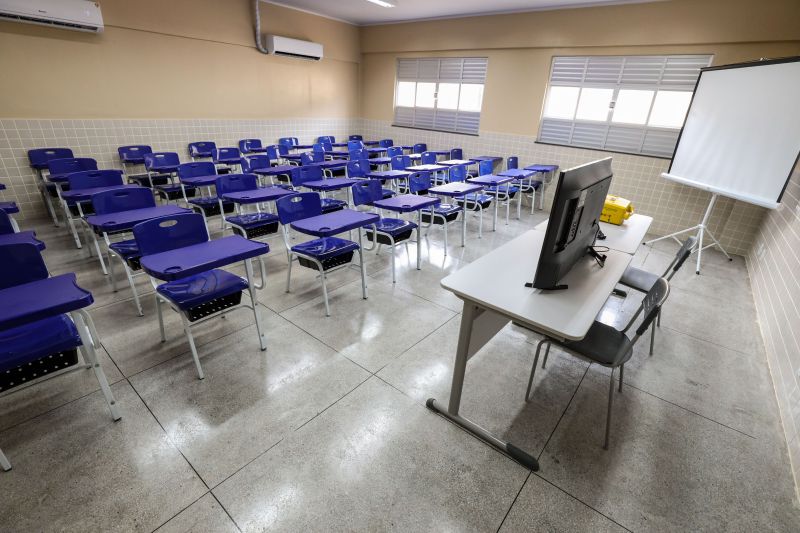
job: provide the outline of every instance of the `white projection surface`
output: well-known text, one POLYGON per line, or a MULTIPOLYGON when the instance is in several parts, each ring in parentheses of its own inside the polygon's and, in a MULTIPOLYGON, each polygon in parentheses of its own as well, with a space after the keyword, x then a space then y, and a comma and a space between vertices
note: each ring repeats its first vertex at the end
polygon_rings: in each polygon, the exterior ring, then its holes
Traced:
POLYGON ((776 208, 800 152, 800 60, 795 59, 786 62, 750 65, 702 72, 669 170, 663 177, 687 185, 768 208, 776 208))

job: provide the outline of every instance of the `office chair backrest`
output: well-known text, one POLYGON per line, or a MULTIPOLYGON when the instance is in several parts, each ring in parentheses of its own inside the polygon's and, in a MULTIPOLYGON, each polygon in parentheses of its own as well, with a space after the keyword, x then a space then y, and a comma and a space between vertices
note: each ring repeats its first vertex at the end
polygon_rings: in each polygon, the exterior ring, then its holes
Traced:
POLYGON ((426 171, 421 172, 415 172, 410 175, 408 181, 409 185, 409 189, 412 194, 426 193, 431 187, 430 173, 426 171))
POLYGON ((127 161, 132 160, 143 161, 143 157, 145 154, 152 153, 152 147, 148 145, 130 145, 118 147, 118 153, 121 161, 127 161))
POLYGON ((238 146, 240 151, 244 154, 250 153, 251 151, 263 149, 262 144, 260 139, 243 139, 238 142, 238 146))
POLYGON ((421 154, 421 164, 435 164, 437 160, 437 156, 435 153, 426 151, 421 154))
POLYGON ((450 152, 450 159, 457 160, 463 160, 463 150, 460 148, 452 148, 450 152))
POLYGON ((467 179, 466 165, 452 165, 449 170, 449 182, 463 182, 467 179))
POLYGON ((0 245, 0 290, 30 282, 48 278, 49 273, 39 250, 31 243, 16 243, 12 244, 0 245))
POLYGON ((427 147, 426 143, 418 143, 413 145, 412 150, 413 153, 418 153, 420 154, 426 151, 427 151, 427 147))
POLYGON ((620 344, 612 362, 609 366, 615 367, 625 362, 630 358, 634 345, 643 334, 647 332, 658 315, 669 294, 669 282, 664 278, 659 278, 645 296, 639 308, 622 331, 626 336, 628 340, 620 344), (643 316, 632 338, 627 337, 627 332, 636 322, 640 315, 644 315, 643 316))
POLYGON ((347 162, 346 169, 348 178, 365 178, 370 170, 370 166, 369 162, 362 159, 352 159, 347 162))
POLYGON ((112 169, 110 170, 93 170, 77 172, 69 174, 68 181, 71 190, 76 190, 87 189, 97 187, 123 186, 123 172, 120 170, 112 169))
POLYGON ((228 193, 253 190, 257 189, 258 185, 258 177, 253 174, 242 173, 244 174, 227 174, 221 175, 216 179, 215 187, 218 197, 228 193))
POLYGON ((322 213, 322 208, 320 195, 315 192, 305 192, 283 197, 276 201, 277 210, 280 223, 285 226, 295 221, 319 215, 322 213))
POLYGON ((370 205, 374 202, 382 199, 382 188, 379 180, 368 180, 364 180, 351 186, 353 198, 353 201, 356 206, 363 205, 370 205))
POLYGON ((133 229, 133 234, 142 255, 145 256, 184 247, 205 242, 209 240, 203 215, 196 213, 185 213, 153 219, 137 224, 133 229))
POLYGON ((379 141, 379 146, 385 148, 391 147, 394 144, 392 139, 383 139, 379 141))
POLYGON ((92 195, 92 204, 96 214, 100 215, 130 210, 147 208, 156 206, 154 195, 150 188, 143 187, 127 187, 118 189, 106 191, 92 195))
POLYGON ((96 170, 98 169, 96 160, 92 158, 66 158, 62 159, 53 159, 48 161, 47 166, 48 164, 49 173, 54 175, 61 174, 65 174, 89 170, 96 170))
POLYGON ((363 136, 361 135, 350 135, 348 139, 348 140, 353 141, 363 141, 363 136))
POLYGON ((177 167, 180 163, 179 155, 174 152, 153 152, 155 153, 145 154, 144 159, 145 169, 150 170, 156 167, 173 166, 177 167))
POLYGON ((249 173, 257 169, 267 168, 271 168, 271 158, 267 155, 261 154, 244 157, 243 156, 240 162, 242 172, 249 173))
POLYGON ((35 168, 43 169, 47 168, 49 160, 58 159, 73 158, 74 154, 72 150, 68 148, 41 148, 39 149, 32 149, 27 152, 30 165, 35 168))
POLYGON ((671 280, 684 263, 691 255, 697 242, 697 238, 694 236, 690 236, 683 244, 670 264, 665 271, 664 276, 667 280, 671 280))
POLYGON ((391 158, 398 155, 403 155, 403 148, 400 146, 391 146, 387 148, 387 156, 391 158))
POLYGON ((213 149, 217 148, 215 142, 211 141, 201 141, 197 142, 193 142, 188 144, 188 149, 190 157, 211 157, 213 149))
POLYGON ((507 158, 507 169, 511 170, 512 169, 518 169, 518 156, 511 156, 507 158))
POLYGON ((4 235, 11 234, 15 233, 13 225, 12 225, 10 216, 4 211, 0 209, 0 235, 4 235))
POLYGON ((400 155, 392 157, 391 162, 391 166, 392 170, 405 170, 409 166, 411 166, 411 160, 409 156, 405 155, 400 155))
POLYGON ((217 174, 215 163, 209 162, 191 162, 189 163, 185 163, 178 165, 177 172, 179 179, 191 178, 195 177, 208 176, 217 174))
POLYGON ((493 175, 493 161, 489 160, 481 160, 478 165, 479 169, 479 176, 489 175, 493 175))

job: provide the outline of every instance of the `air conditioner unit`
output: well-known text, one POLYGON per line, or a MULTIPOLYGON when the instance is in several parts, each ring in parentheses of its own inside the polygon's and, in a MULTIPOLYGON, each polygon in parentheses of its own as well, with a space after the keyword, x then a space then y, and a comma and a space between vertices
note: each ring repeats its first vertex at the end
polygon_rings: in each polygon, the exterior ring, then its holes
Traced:
POLYGON ((323 48, 322 44, 274 35, 267 35, 267 48, 270 54, 274 55, 285 56, 317 61, 323 59, 323 48))
POLYGON ((97 2, 86 0, 0 0, 0 20, 4 20, 56 27, 64 29, 96 33, 102 32, 104 27, 100 6, 97 2))

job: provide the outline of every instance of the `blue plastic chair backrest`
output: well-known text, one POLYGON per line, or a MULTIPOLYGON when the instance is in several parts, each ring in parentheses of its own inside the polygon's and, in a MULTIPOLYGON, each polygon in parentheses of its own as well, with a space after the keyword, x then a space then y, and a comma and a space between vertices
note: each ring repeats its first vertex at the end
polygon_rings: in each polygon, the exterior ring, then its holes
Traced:
MULTIPOLYGON (((31 243, 16 243, 12 244, 0 245, 0 290, 30 282, 48 278, 49 273, 39 250, 31 243)), ((7 301, 6 305, 11 305, 7 301)))
POLYGON ((130 210, 147 208, 156 206, 155 198, 151 189, 144 187, 126 187, 118 189, 106 191, 92 195, 92 203, 95 213, 99 215, 107 214, 130 210))
POLYGON ((69 174, 68 181, 71 190, 76 190, 98 187, 121 186, 123 183, 123 174, 122 170, 110 169, 108 170, 93 170, 77 172, 69 174))
POLYGON ((332 136, 328 136, 324 135, 325 136, 318 136, 317 139, 317 143, 321 143, 326 142, 331 143, 335 142, 332 136))
POLYGON ((260 139, 243 139, 238 142, 238 146, 241 153, 249 153, 253 150, 258 150, 263 148, 262 144, 260 139))
POLYGON ((512 169, 518 169, 518 156, 511 156, 507 158, 507 169, 511 170, 512 169))
POLYGON ((278 150, 279 155, 283 156, 289 154, 289 146, 288 146, 284 144, 278 144, 280 145, 276 145, 278 150))
POLYGON ((32 149, 27 152, 30 165, 35 168, 47 168, 48 161, 55 159, 73 158, 74 154, 72 150, 68 148, 42 148, 38 149, 32 149))
POLYGON ((282 145, 289 147, 295 146, 297 144, 292 137, 284 137, 279 139, 279 144, 282 145))
POLYGON ((228 160, 237 159, 237 160, 241 158, 241 154, 238 148, 234 147, 224 147, 222 148, 216 148, 212 150, 212 160, 216 162, 223 160, 228 160))
POLYGON ((188 149, 190 157, 211 157, 212 150, 216 148, 216 143, 212 141, 201 141, 197 142, 193 142, 188 144, 188 149))
POLYGON ((352 159, 347 162, 346 172, 347 170, 347 176, 351 178, 362 178, 367 177, 368 172, 371 170, 369 162, 365 160, 361 159, 352 159))
POLYGON ((244 173, 245 174, 230 174, 220 175, 216 181, 215 186, 217 194, 221 196, 228 193, 252 190, 257 189, 258 185, 258 179, 257 175, 244 173))
POLYGON ((173 166, 177 167, 180 163, 180 160, 178 154, 174 152, 155 152, 144 155, 144 163, 146 169, 150 170, 157 166, 159 167, 164 166, 173 166))
POLYGON ((391 162, 391 166, 392 170, 405 170, 409 166, 411 166, 411 160, 409 156, 405 155, 400 155, 392 157, 391 162))
POLYGON ((298 220, 301 220, 322 214, 322 207, 320 195, 315 192, 304 192, 281 198, 276 201, 277 213, 281 224, 286 225, 298 220))
POLYGON ((323 153, 324 155, 325 148, 321 142, 317 142, 319 143, 314 143, 312 146, 312 152, 315 153, 323 153))
POLYGON ((214 175, 217 174, 215 163, 210 162, 191 162, 180 164, 177 168, 177 172, 179 179, 214 175))
POLYGON ((430 172, 424 171, 422 172, 414 172, 409 177, 409 189, 411 193, 415 194, 419 192, 423 192, 429 190, 431 186, 430 172))
POLYGON ((362 141, 360 140, 349 140, 348 143, 348 151, 351 151, 359 149, 364 149, 364 145, 362 141))
POLYGON ((209 239, 203 215, 196 213, 186 213, 167 216, 149 220, 138 224, 133 227, 133 234, 142 256, 150 255, 209 241, 209 239))
POLYGON ((353 201, 356 206, 363 205, 371 205, 375 201, 382 199, 382 188, 379 180, 365 180, 355 184, 350 188, 352 189, 353 201))
POLYGON ((350 141, 363 141, 363 136, 361 135, 350 135, 348 139, 350 141))
POLYGON ((479 163, 479 175, 483 176, 484 175, 489 175, 493 174, 493 161, 489 160, 480 160, 479 163))
POLYGON ((420 153, 420 154, 426 151, 427 151, 427 147, 426 143, 418 143, 413 145, 412 152, 415 153, 420 153))
POLYGON ((349 151, 349 159, 354 160, 361 160, 369 158, 369 152, 364 149, 357 149, 349 151))
POLYGON ((403 148, 399 146, 392 146, 387 148, 387 156, 391 158, 392 157, 399 155, 403 155, 403 148))
POLYGON ((450 167, 449 172, 449 182, 465 182, 467 173, 465 165, 455 165, 450 167))
POLYGON ((437 155, 435 153, 426 151, 421 154, 421 163, 424 164, 435 164, 437 159, 437 155))
POLYGON ((259 154, 241 158, 241 168, 244 173, 249 173, 257 169, 268 168, 271 166, 271 159, 269 155, 259 154))
POLYGON ((266 148, 266 154, 270 159, 272 161, 276 161, 280 158, 280 154, 278 145, 268 145, 266 148))
POLYGON ((379 146, 385 148, 391 147, 394 144, 392 139, 381 139, 383 140, 379 140, 379 146))
POLYGON ((62 159, 52 159, 47 163, 50 174, 64 174, 89 170, 96 170, 98 169, 96 160, 92 158, 66 158, 62 159))
POLYGON ((329 151, 327 152, 333 151, 332 141, 322 141, 320 144, 322 145, 323 151, 329 151))
POLYGON ((9 215, 4 211, 0 209, 0 235, 3 235, 15 233, 14 229, 11 223, 11 219, 9 215))
POLYGON ((463 160, 463 150, 460 148, 452 148, 450 152, 450 159, 454 159, 463 160))
POLYGON ((321 167, 317 166, 302 166, 291 170, 290 180, 293 186, 298 187, 310 181, 318 181, 324 179, 324 175, 321 167))
POLYGON ((118 153, 121 161, 125 161, 131 159, 141 159, 145 154, 152 153, 152 147, 148 145, 128 145, 124 146, 118 147, 118 153))

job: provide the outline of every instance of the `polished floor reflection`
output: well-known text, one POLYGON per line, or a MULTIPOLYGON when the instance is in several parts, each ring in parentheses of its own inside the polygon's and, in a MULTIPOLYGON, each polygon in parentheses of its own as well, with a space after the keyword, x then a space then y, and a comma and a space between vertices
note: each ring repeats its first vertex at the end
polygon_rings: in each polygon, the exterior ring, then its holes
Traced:
MULTIPOLYGON (((416 271, 416 245, 397 249, 397 284, 392 284, 388 249, 366 255, 370 299, 363 301, 357 268, 332 273, 329 281, 331 317, 326 319, 318 280, 311 270, 294 267, 291 293, 285 293, 286 256, 279 238, 269 239, 268 286, 259 293, 269 350, 260 352, 251 313, 243 309, 197 329, 196 339, 206 378, 198 381, 178 319, 167 312, 168 342, 160 343, 151 290, 140 281, 145 317, 138 317, 124 282, 116 294, 86 250, 76 251, 64 231, 42 223, 33 228, 47 244, 46 260, 53 273, 72 271, 97 300, 91 310, 103 344, 100 357, 124 416, 118 423, 111 422, 94 378, 81 371, 0 397, 0 444, 15 466, 0 476, 0 531, 516 531, 799 531, 800 515, 786 447, 743 258, 730 263, 709 252, 700 277, 687 268, 676 276, 651 358, 641 345, 625 372, 627 387, 616 399, 611 447, 602 449, 607 371, 553 350, 546 370, 537 372, 532 403, 523 400, 538 336, 510 324, 469 362, 461 410, 471 418, 539 457, 542 469, 535 474, 423 407, 427 397, 447 398, 460 318, 460 301, 439 286, 439 280, 545 219, 539 211, 487 232, 477 239, 477 220, 470 219, 467 248, 460 248, 459 224, 453 225, 448 253, 444 251, 441 231, 434 230, 422 244, 423 270, 416 271)), ((654 271, 663 270, 677 246, 662 242, 638 252, 634 262, 654 271)), ((613 324, 624 322, 641 300, 611 298, 599 318, 613 324)))

